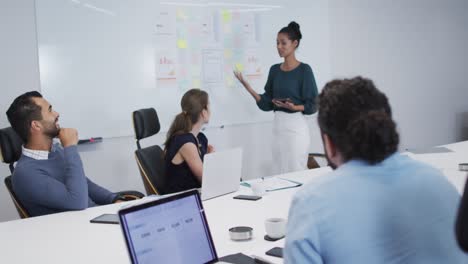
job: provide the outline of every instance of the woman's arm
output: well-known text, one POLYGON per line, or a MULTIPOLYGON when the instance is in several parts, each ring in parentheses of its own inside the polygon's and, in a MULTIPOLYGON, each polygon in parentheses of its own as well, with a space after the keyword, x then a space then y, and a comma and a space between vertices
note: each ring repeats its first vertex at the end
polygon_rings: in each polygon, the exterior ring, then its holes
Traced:
POLYGON ((203 163, 200 157, 198 148, 194 143, 190 142, 183 144, 183 146, 179 149, 180 156, 181 155, 183 160, 187 162, 188 165, 192 172, 200 183, 202 182, 203 167, 203 163))
POLYGON ((244 87, 252 96, 256 101, 257 102, 259 102, 261 99, 260 95, 254 91, 252 87, 250 85, 244 78, 241 72, 239 71, 234 71, 234 74, 235 76, 244 87))
POLYGON ((312 69, 308 65, 305 69, 304 74, 304 78, 302 86, 302 90, 301 92, 304 102, 304 106, 302 112, 307 115, 311 115, 317 111, 316 100, 317 94, 318 96, 318 91, 314 75, 312 69))
POLYGON ((239 80, 244 87, 251 95, 255 100, 257 105, 261 110, 266 111, 271 111, 274 109, 274 105, 272 101, 273 97, 273 70, 274 66, 273 65, 270 69, 267 80, 267 82, 265 85, 265 92, 264 94, 260 94, 256 93, 250 85, 244 78, 241 72, 237 71, 234 71, 234 73, 235 77, 239 80))

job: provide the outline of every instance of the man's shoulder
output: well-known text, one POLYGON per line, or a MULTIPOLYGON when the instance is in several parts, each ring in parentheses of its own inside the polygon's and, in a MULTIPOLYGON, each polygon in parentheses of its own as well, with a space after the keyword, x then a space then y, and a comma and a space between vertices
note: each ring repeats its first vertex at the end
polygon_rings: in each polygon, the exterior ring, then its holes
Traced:
POLYGON ((39 164, 36 160, 32 158, 22 154, 17 162, 16 162, 14 171, 13 175, 19 172, 33 168, 34 168, 39 164))
POLYGON ((29 178, 30 177, 36 177, 45 173, 50 169, 55 166, 57 166, 57 162, 61 161, 58 157, 62 156, 64 151, 62 147, 60 146, 55 149, 49 154, 49 158, 45 160, 39 160, 29 157, 25 155, 21 155, 20 159, 16 163, 14 171, 12 175, 18 178, 23 177, 29 178))
POLYGON ((416 160, 408 156, 401 154, 395 154, 394 156, 397 160, 396 166, 400 169, 400 173, 410 175, 414 177, 425 177, 428 181, 431 177, 436 179, 438 178, 443 179, 447 178, 442 174, 442 172, 429 164, 416 160))
POLYGON ((325 199, 329 192, 336 192, 336 189, 341 185, 345 184, 343 180, 346 180, 346 177, 342 177, 342 175, 336 171, 332 171, 319 177, 304 185, 294 196, 294 200, 298 202, 302 201, 309 202, 313 199, 325 199))
POLYGON ((12 184, 15 189, 19 188, 23 189, 26 186, 35 185, 41 174, 46 170, 39 160, 36 160, 26 156, 22 155, 16 164, 16 165, 11 178, 12 184))

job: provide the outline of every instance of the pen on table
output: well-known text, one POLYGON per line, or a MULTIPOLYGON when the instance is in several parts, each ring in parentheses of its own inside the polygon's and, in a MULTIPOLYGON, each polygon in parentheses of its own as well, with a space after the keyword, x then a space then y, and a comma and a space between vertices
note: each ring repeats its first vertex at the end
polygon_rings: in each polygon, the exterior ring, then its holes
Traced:
POLYGON ((253 258, 255 263, 262 264, 275 264, 261 257, 255 255, 251 255, 252 259, 253 258))

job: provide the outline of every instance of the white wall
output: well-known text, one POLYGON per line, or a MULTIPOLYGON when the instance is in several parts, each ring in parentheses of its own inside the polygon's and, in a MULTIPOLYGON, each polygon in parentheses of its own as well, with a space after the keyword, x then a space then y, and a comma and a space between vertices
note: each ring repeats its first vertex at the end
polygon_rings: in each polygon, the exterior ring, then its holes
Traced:
POLYGON ((428 146, 453 142, 468 138, 466 127, 467 121, 462 119, 463 113, 468 112, 468 85, 467 81, 468 71, 468 28, 468 2, 463 0, 440 1, 436 0, 404 0, 386 1, 364 0, 332 0, 330 4, 330 33, 332 73, 337 76, 353 76, 359 74, 372 78, 378 87, 388 95, 400 132, 402 149, 428 146))
MULTIPOLYGON (((34 0, 2 0, 0 3, 0 92, 0 129, 9 125, 5 113, 12 100, 19 94, 31 90, 37 90, 39 87, 39 76, 35 21, 34 0)), ((3 221, 17 218, 17 214, 7 191, 3 183, 3 176, 9 175, 9 170, 7 166, 0 165, 0 221, 3 221)))
MULTIPOLYGON (((403 0, 391 1, 351 0, 331 0, 330 5, 330 48, 332 72, 335 76, 349 76, 361 74, 372 78, 389 97, 402 135, 402 148, 429 146, 467 139, 461 124, 456 123, 468 109, 468 104, 464 103, 468 95, 468 90, 464 85, 467 74, 467 58, 468 36, 465 30, 468 20, 464 15, 468 8, 468 3, 462 0, 439 1, 403 0)), ((39 85, 34 13, 34 0, 2 0, 0 4, 0 88, 2 92, 0 99, 0 126, 8 126, 4 113, 14 97, 27 90, 36 89, 39 85)), ((87 175, 96 182, 112 190, 134 189, 144 191, 133 155, 135 144, 131 137, 106 139, 100 144, 79 147, 87 175)), ((268 175, 274 173, 271 164, 271 122, 251 125, 242 125, 204 131, 219 149, 242 145, 244 149, 244 178, 268 175)), ((0 221, 16 219, 17 215, 4 186, 0 183, 0 221)), ((310 122, 313 134, 311 150, 319 153, 322 148, 313 116, 310 122)), ((163 140, 162 134, 143 142, 143 145, 160 144, 163 140)), ((0 166, 0 175, 8 175, 7 166, 0 166)))

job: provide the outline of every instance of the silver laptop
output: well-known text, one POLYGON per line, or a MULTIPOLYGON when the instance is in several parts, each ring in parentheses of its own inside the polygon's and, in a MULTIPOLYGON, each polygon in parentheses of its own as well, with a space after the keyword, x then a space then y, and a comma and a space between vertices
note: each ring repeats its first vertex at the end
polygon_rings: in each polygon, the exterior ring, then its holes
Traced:
POLYGON ((233 149, 225 150, 204 155, 203 168, 203 177, 201 191, 201 195, 202 201, 233 192, 238 191, 241 177, 242 165, 242 148, 235 148, 233 149))
POLYGON ((142 204, 127 208, 121 209, 118 214, 130 258, 133 264, 140 263, 176 264, 181 263, 185 264, 214 263, 225 263, 223 262, 218 262, 218 258, 198 191, 192 190, 183 193, 179 193, 168 197, 142 204))

